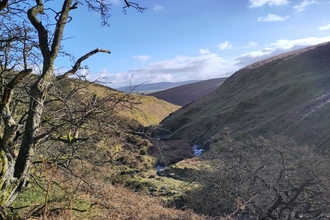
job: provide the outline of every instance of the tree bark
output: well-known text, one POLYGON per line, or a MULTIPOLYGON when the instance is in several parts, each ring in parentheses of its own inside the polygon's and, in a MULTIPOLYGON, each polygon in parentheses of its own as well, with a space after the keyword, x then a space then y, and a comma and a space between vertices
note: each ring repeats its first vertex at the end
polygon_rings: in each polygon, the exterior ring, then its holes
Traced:
POLYGON ((4 0, 0 2, 0 11, 2 11, 6 6, 7 8, 8 1, 9 0, 4 0))
POLYGON ((30 168, 35 149, 35 138, 38 134, 45 101, 48 89, 55 78, 53 71, 54 63, 59 51, 65 25, 69 16, 70 6, 73 0, 64 0, 61 12, 55 28, 54 37, 52 42, 51 49, 49 48, 48 31, 37 18, 37 14, 43 14, 44 6, 42 0, 36 0, 37 5, 28 10, 28 17, 31 23, 38 32, 39 44, 43 59, 43 66, 42 73, 32 86, 30 93, 30 98, 29 109, 26 123, 25 124, 25 130, 20 147, 18 155, 15 162, 11 153, 6 152, 6 148, 4 144, 1 144, 0 155, 1 163, 0 167, 1 175, 1 179, 0 183, 1 189, 0 196, 1 194, 0 205, 2 207, 6 207, 11 203, 26 184, 29 177, 30 168))
MULTIPOLYGON (((69 14, 70 10, 75 9, 76 5, 71 6, 73 0, 63 0, 62 10, 57 13, 54 34, 51 40, 48 35, 48 31, 38 18, 38 14, 44 14, 44 7, 43 0, 35 0, 36 5, 28 10, 27 15, 29 20, 38 33, 38 46, 41 52, 43 61, 43 65, 41 74, 35 80, 29 92, 30 101, 29 102, 29 108, 25 124, 25 128, 22 140, 19 145, 19 151, 16 158, 13 148, 13 141, 16 136, 19 126, 12 116, 9 108, 12 91, 17 83, 32 71, 31 69, 25 70, 18 74, 6 87, 0 105, 0 110, 5 126, 3 134, 0 141, 0 210, 11 204, 25 185, 29 177, 30 170, 36 147, 38 143, 39 131, 44 109, 44 104, 47 97, 48 90, 52 86, 54 81, 62 78, 66 78, 73 74, 79 69, 81 62, 85 60, 89 57, 99 52, 103 52, 110 53, 110 51, 97 48, 82 56, 75 64, 72 69, 56 79, 53 72, 55 60, 59 52, 65 26, 70 19, 69 14)), ((3 0, 0 4, 6 3, 8 0, 3 0)))
POLYGON ((54 62, 58 54, 62 38, 65 25, 69 16, 70 6, 73 0, 65 0, 63 3, 59 18, 56 25, 54 36, 50 50, 48 42, 48 32, 38 19, 36 14, 43 13, 44 6, 42 1, 38 0, 38 5, 28 10, 28 17, 33 26, 36 28, 39 38, 40 49, 43 57, 43 68, 41 76, 38 79, 32 86, 30 94, 31 97, 29 106, 30 106, 27 119, 25 126, 25 131, 19 153, 16 161, 14 177, 19 178, 29 173, 30 166, 32 157, 33 157, 35 148, 35 138, 38 134, 39 127, 44 107, 44 104, 49 86, 52 84, 52 81, 55 77, 53 72, 54 62))
POLYGON ((19 128, 19 126, 13 118, 10 109, 10 104, 12 95, 12 91, 14 88, 21 80, 32 72, 32 69, 28 69, 22 71, 16 75, 12 81, 6 86, 4 92, 0 105, 0 110, 4 123, 4 130, 0 140, 0 202, 0 206, 5 207, 11 203, 16 197, 18 192, 17 189, 21 183, 18 179, 14 178, 15 156, 13 149, 13 141, 19 128))

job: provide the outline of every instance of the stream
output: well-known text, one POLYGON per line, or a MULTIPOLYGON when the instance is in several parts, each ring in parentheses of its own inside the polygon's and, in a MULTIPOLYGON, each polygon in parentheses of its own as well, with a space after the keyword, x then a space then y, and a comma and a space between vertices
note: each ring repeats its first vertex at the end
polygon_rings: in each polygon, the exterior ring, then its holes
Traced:
MULTIPOLYGON (((194 151, 194 155, 196 156, 200 156, 202 154, 203 150, 204 149, 197 148, 200 146, 196 144, 195 143, 192 147, 193 151, 194 151)), ((159 172, 162 170, 166 168, 166 166, 162 166, 158 165, 156 167, 156 171, 159 172)))

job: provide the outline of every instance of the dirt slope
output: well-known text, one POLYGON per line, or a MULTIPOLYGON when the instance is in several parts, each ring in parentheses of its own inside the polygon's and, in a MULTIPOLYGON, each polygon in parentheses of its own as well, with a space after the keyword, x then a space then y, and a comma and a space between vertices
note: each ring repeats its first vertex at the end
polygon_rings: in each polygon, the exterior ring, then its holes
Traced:
POLYGON ((330 43, 320 44, 284 54, 250 65, 238 71, 229 78, 215 91, 207 96, 197 100, 182 108, 168 117, 161 123, 164 128, 169 129, 172 133, 170 137, 180 139, 188 139, 200 143, 208 143, 220 133, 225 130, 233 136, 242 137, 248 134, 256 135, 274 133, 286 135, 295 139, 298 143, 309 144, 324 147, 330 146, 330 132, 330 43))
POLYGON ((218 88, 227 78, 228 77, 224 78, 218 78, 201 81, 180 86, 165 90, 153 93, 148 94, 148 95, 153 96, 159 99, 161 99, 174 104, 177 105, 183 106, 187 104, 192 101, 202 97, 212 92, 218 88))

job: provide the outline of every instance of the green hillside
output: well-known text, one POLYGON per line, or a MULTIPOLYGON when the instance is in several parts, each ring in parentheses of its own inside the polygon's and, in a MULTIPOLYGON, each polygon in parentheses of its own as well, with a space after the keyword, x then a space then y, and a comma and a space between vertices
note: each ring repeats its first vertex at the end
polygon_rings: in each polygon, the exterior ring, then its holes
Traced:
POLYGON ((274 57, 248 66, 238 71, 227 80, 214 92, 205 98, 196 100, 168 117, 160 124, 171 131, 171 137, 177 139, 188 139, 197 143, 205 144, 210 143, 212 138, 226 130, 236 137, 243 137, 247 134, 263 135, 271 132, 291 137, 299 143, 320 146, 328 146, 330 129, 329 125, 330 119, 329 114, 330 106, 329 102, 330 84, 330 44, 328 43, 303 49, 274 57))
MULTIPOLYGON (((47 98, 42 119, 41 135, 48 137, 41 140, 33 160, 29 185, 7 209, 3 210, 3 215, 7 219, 42 219, 46 217, 50 219, 157 219, 200 219, 204 218, 189 211, 183 211, 166 208, 159 199, 151 198, 146 195, 149 188, 163 181, 148 178, 155 175, 157 159, 146 153, 153 145, 149 139, 143 139, 144 134, 140 131, 144 126, 156 124, 179 107, 156 98, 122 93, 102 85, 76 79, 67 79, 54 82, 54 86, 47 98)), ((16 118, 24 116, 20 114, 26 110, 26 102, 16 104, 16 118)), ((15 98, 26 97, 24 90, 16 90, 15 98)), ((184 182, 170 181, 170 185, 176 184, 179 188, 184 182)), ((5 77, 11 78, 12 72, 5 77)), ((22 85, 26 86, 27 79, 22 85)))
POLYGON ((248 66, 238 71, 224 82, 217 90, 202 99, 198 99, 175 112, 161 122, 162 129, 156 134, 170 139, 189 140, 203 148, 204 152, 201 157, 184 160, 165 169, 162 174, 197 184, 196 188, 185 193, 180 207, 188 207, 196 212, 222 219, 260 219, 264 220, 291 219, 329 219, 330 213, 329 205, 330 157, 330 126, 330 43, 325 43, 273 57, 248 66))
POLYGON ((140 124, 144 126, 157 125, 160 121, 166 117, 171 113, 179 109, 181 107, 156 98, 148 96, 133 94, 127 94, 103 85, 94 83, 85 82, 86 86, 83 90, 84 92, 88 91, 90 93, 95 94, 101 97, 109 96, 109 93, 114 94, 119 97, 125 98, 125 103, 121 104, 117 106, 119 115, 127 117, 127 118, 137 120, 140 124))

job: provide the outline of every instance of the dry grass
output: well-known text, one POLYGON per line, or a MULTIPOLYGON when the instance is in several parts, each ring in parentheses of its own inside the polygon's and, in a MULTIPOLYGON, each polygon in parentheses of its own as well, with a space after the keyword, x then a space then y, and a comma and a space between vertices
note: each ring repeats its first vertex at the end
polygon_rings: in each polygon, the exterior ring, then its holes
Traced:
POLYGON ((17 211, 11 215, 15 219, 37 218, 42 219, 44 214, 46 204, 47 219, 140 219, 204 219, 204 217, 193 214, 190 210, 182 211, 164 207, 160 199, 148 197, 149 187, 157 184, 158 189, 165 185, 167 189, 171 189, 174 183, 173 191, 178 190, 183 193, 188 187, 182 186, 185 182, 175 181, 170 181, 170 178, 163 177, 159 182, 151 182, 157 178, 149 179, 150 174, 156 176, 156 171, 153 165, 154 161, 138 161, 137 158, 141 158, 148 159, 153 157, 146 155, 140 155, 131 149, 125 149, 117 156, 124 155, 128 161, 126 164, 118 164, 117 157, 113 157, 113 163, 107 157, 107 149, 103 142, 102 146, 93 145, 93 152, 87 145, 83 145, 77 153, 84 159, 78 159, 71 160, 69 167, 65 168, 46 162, 36 165, 33 169, 30 188, 23 192, 15 201, 12 208, 17 211), (143 188, 139 194, 123 187, 128 181, 135 181, 138 186, 143 188), (146 168, 146 163, 152 165, 146 168), (141 175, 148 172, 144 178, 141 175), (49 198, 45 204, 46 195, 49 198), (100 161, 109 161, 105 163, 100 163, 100 161), (132 164, 135 160, 137 165, 132 164), (140 171, 140 166, 144 166, 140 171), (115 183, 118 185, 111 185, 115 183))
MULTIPOLYGON (((67 175, 60 172, 53 172, 53 179, 56 180, 56 184, 52 184, 50 189, 49 196, 52 202, 49 202, 47 212, 47 220, 92 219, 132 220, 159 219, 183 219, 190 220, 206 219, 205 217, 199 216, 188 210, 184 211, 164 207, 158 199, 149 197, 143 194, 135 193, 120 186, 115 186, 105 183, 91 176, 85 178, 88 184, 84 184, 77 178, 73 178, 67 179, 67 175), (61 185, 60 189, 57 185, 61 185)), ((41 196, 38 201, 29 201, 31 205, 28 208, 19 210, 19 216, 24 219, 43 219, 43 201, 41 196), (33 207, 31 204, 36 204, 33 207), (35 211, 41 209, 37 212, 35 211)), ((19 199, 25 198, 23 194, 19 199)), ((18 219, 18 215, 13 219, 18 219)))
MULTIPOLYGON (((72 100, 68 106, 73 106, 77 103, 82 105, 88 102, 95 95, 97 102, 104 98, 109 98, 109 110, 112 105, 111 101, 115 102, 123 96, 127 98, 124 104, 130 105, 130 101, 138 104, 131 108, 115 109, 114 112, 119 112, 130 119, 123 120, 115 114, 111 114, 108 110, 84 125, 79 132, 79 136, 88 136, 90 139, 70 143, 66 142, 57 142, 56 138, 69 141, 71 132, 69 126, 62 126, 58 131, 54 132, 54 138, 43 142, 38 149, 34 158, 35 166, 31 171, 31 184, 14 202, 8 211, 12 219, 126 219, 203 219, 189 211, 183 211, 165 208, 160 201, 142 194, 137 194, 118 185, 112 186, 114 176, 118 177, 125 184, 127 174, 121 175, 121 171, 138 172, 145 169, 154 169, 154 159, 147 155, 140 154, 141 150, 145 150, 149 142, 144 142, 137 138, 131 137, 130 133, 134 128, 129 127, 131 121, 136 120, 143 125, 156 124, 173 111, 180 107, 152 97, 132 95, 128 97, 124 94, 102 86, 85 82, 63 81, 56 88, 60 89, 62 87, 69 90, 71 85, 77 89, 77 100, 72 100), (118 123, 121 132, 114 132, 111 128, 101 127, 101 123, 95 123, 99 120, 104 123, 118 123)), ((61 108, 60 104, 48 105, 44 115, 49 117, 47 113, 54 113, 53 108, 61 108)), ((43 129, 49 128, 45 125, 43 129)))
POLYGON ((181 107, 165 101, 149 96, 144 96, 132 94, 132 98, 139 104, 134 105, 134 107, 130 109, 124 109, 126 110, 120 112, 120 115, 130 118, 134 118, 135 119, 144 126, 155 125, 159 124, 162 120, 170 114, 179 109, 181 107))
POLYGON ((103 199, 94 199, 94 201, 102 203, 106 208, 99 211, 101 212, 92 218, 95 219, 142 219, 140 220, 147 219, 203 219, 189 211, 182 211, 163 207, 159 201, 159 200, 134 193, 126 189, 109 185, 105 185, 107 186, 103 186, 98 190, 103 199))
POLYGON ((122 99, 125 100, 125 105, 119 104, 116 106, 116 110, 120 115, 128 118, 137 120, 141 125, 146 126, 158 124, 162 120, 170 114, 180 108, 180 106, 172 104, 163 100, 158 99, 154 97, 134 94, 126 94, 122 92, 113 89, 109 87, 98 84, 80 80, 68 79, 68 82, 70 86, 74 83, 79 85, 79 92, 83 94, 95 94, 99 97, 102 98, 113 96, 118 100, 122 99))
POLYGON ((124 93, 114 90, 108 87, 97 84, 92 83, 86 88, 90 91, 92 91, 99 96, 109 95, 109 93, 113 94, 114 93, 120 96, 128 96, 134 105, 131 106, 131 108, 118 109, 120 115, 126 117, 135 119, 144 126, 154 125, 157 124, 171 113, 179 109, 181 107, 153 97, 141 95, 133 94, 128 95, 124 93))

